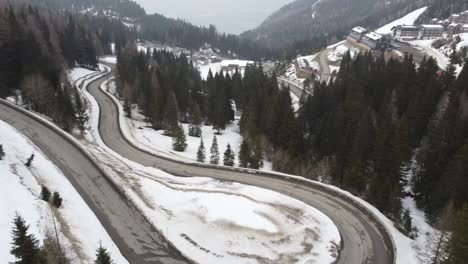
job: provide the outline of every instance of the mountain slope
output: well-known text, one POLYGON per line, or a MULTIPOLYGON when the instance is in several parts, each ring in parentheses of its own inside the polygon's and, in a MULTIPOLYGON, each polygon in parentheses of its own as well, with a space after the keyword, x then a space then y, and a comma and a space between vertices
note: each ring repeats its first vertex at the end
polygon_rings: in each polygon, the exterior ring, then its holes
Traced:
POLYGON ((336 36, 340 38, 353 26, 357 25, 361 25, 369 27, 376 27, 382 25, 415 9, 424 5, 427 1, 419 0, 309 0, 297 0, 274 13, 257 28, 242 34, 243 37, 256 40, 263 44, 273 48, 280 48, 285 47, 295 42, 304 40, 324 34, 330 37, 336 36))

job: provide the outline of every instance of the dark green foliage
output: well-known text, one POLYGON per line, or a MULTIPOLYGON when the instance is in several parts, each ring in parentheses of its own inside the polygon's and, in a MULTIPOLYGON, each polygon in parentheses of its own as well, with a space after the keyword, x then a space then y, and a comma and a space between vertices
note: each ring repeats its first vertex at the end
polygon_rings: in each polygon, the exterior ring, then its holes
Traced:
POLYGON ((235 160, 235 154, 233 150, 231 148, 230 144, 228 144, 225 153, 224 151, 223 164, 226 166, 234 166, 235 160))
POLYGON ((205 148, 204 144, 203 139, 201 139, 199 147, 197 151, 197 161, 203 163, 205 162, 206 157, 205 148))
POLYGON ((82 136, 87 129, 87 122, 89 121, 89 117, 86 111, 86 106, 79 93, 76 90, 75 97, 75 104, 76 120, 77 126, 82 136))
POLYGON ((0 145, 0 160, 3 160, 5 156, 5 153, 3 149, 3 145, 1 143, 0 145))
POLYGON ((165 134, 170 136, 175 137, 178 130, 180 130, 179 121, 178 117, 179 113, 178 109, 177 102, 175 95, 172 91, 168 96, 166 105, 164 113, 163 124, 165 130, 165 134))
POLYGON ((190 115, 189 135, 190 136, 196 137, 200 137, 202 136, 202 132, 201 128, 202 124, 202 119, 201 112, 200 108, 197 103, 193 103, 191 108, 190 115))
POLYGON ((210 164, 217 165, 219 164, 220 158, 219 149, 218 145, 217 138, 215 135, 213 138, 212 144, 210 150, 210 164))
POLYGON ((52 199, 52 203, 56 208, 60 208, 62 205, 63 200, 58 192, 54 192, 53 195, 52 199))
POLYGON ((22 95, 23 101, 30 109, 48 116, 56 123, 69 132, 79 124, 77 116, 83 117, 82 113, 77 115, 76 111, 80 106, 75 107, 73 98, 76 90, 67 79, 67 69, 78 65, 92 69, 97 68, 97 56, 108 52, 111 40, 106 37, 106 33, 94 31, 88 26, 92 19, 86 19, 59 11, 53 11, 31 7, 24 7, 22 1, 15 2, 0 2, 0 48, 2 52, 0 56, 0 97, 22 95))
POLYGON ((175 131, 173 137, 173 148, 174 150, 179 152, 183 152, 186 150, 187 146, 185 133, 183 129, 179 126, 175 131))
POLYGON ((442 264, 463 264, 467 263, 468 259, 468 206, 464 205, 456 217, 453 229, 453 233, 448 246, 448 259, 442 264))
POLYGON ((110 256, 110 253, 105 248, 100 245, 96 252, 96 259, 94 262, 94 264, 112 264, 113 262, 110 256))
POLYGON ((30 167, 31 166, 35 156, 33 153, 27 160, 27 162, 25 164, 26 167, 30 167))
POLYGON ((28 233, 29 226, 27 226, 23 218, 17 214, 15 217, 13 222, 14 226, 12 232, 12 240, 13 238, 12 247, 10 253, 15 256, 16 260, 15 263, 22 264, 36 264, 40 263, 39 247, 39 243, 36 238, 32 235, 28 233))
POLYGON ((41 189, 41 199, 47 202, 49 202, 51 194, 49 190, 46 186, 42 186, 41 189))
POLYGON ((242 167, 247 168, 249 167, 250 159, 250 147, 247 141, 247 140, 244 139, 241 145, 239 153, 239 166, 242 167))

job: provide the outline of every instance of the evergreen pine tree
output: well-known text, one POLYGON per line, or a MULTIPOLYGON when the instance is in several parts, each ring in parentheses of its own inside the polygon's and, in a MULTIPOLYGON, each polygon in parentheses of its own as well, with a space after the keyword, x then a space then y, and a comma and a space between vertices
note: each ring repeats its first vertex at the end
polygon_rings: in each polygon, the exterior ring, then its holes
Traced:
POLYGON ((110 253, 105 248, 100 245, 96 252, 96 259, 94 263, 95 264, 112 264, 113 262, 110 256, 110 253))
POLYGON ((203 163, 204 163, 206 158, 205 149, 204 145, 203 138, 201 138, 200 145, 197 152, 197 161, 203 163))
POLYGON ((5 158, 5 153, 3 149, 3 145, 1 143, 0 146, 0 160, 3 160, 4 156, 5 158))
POLYGON ((261 169, 263 166, 263 152, 262 147, 259 141, 257 139, 257 141, 252 152, 250 160, 250 168, 255 169, 261 169))
POLYGON ((179 128, 179 126, 178 115, 179 115, 178 110, 177 101, 175 95, 173 91, 171 91, 168 96, 164 113, 164 117, 163 121, 165 132, 165 134, 173 137, 179 128))
POLYGON ((37 239, 33 235, 28 233, 29 226, 27 226, 23 218, 17 214, 14 219, 14 227, 12 233, 12 247, 10 253, 16 257, 16 263, 21 264, 34 264, 38 263, 39 253, 39 247, 37 239))
POLYGON ((52 203, 56 208, 60 208, 62 205, 63 200, 58 192, 54 192, 53 194, 52 203))
POLYGON ((49 202, 51 194, 47 187, 46 186, 42 186, 41 191, 41 199, 47 202, 49 202))
POLYGON ((189 136, 196 137, 201 137, 202 135, 201 124, 202 126, 202 120, 200 108, 197 103, 193 103, 193 105, 191 109, 190 117, 189 136))
POLYGON ((179 126, 175 131, 175 133, 173 136, 173 148, 174 150, 179 152, 183 152, 186 150, 187 146, 185 133, 183 129, 179 126))
POLYGON ((89 117, 86 111, 86 109, 83 100, 77 90, 75 93, 75 104, 76 120, 77 126, 82 136, 87 129, 86 125, 89 120, 89 117))
POLYGON ((31 166, 34 159, 34 156, 36 155, 32 154, 28 159, 26 163, 25 164, 26 167, 30 167, 31 166))
POLYGON ((452 236, 449 243, 448 254, 448 260, 443 264, 464 264, 468 262, 468 207, 466 204, 460 211, 457 216, 455 220, 452 236))
POLYGON ((227 146, 226 152, 225 150, 224 155, 223 164, 226 166, 234 166, 235 160, 235 154, 233 150, 232 151, 231 147, 229 143, 227 146))
POLYGON ((210 151, 210 164, 217 165, 219 164, 220 158, 218 144, 216 135, 215 137, 214 135, 210 151))
POLYGON ((248 168, 249 166, 251 157, 250 156, 250 148, 247 140, 245 138, 242 142, 239 153, 239 166, 244 168, 248 168))

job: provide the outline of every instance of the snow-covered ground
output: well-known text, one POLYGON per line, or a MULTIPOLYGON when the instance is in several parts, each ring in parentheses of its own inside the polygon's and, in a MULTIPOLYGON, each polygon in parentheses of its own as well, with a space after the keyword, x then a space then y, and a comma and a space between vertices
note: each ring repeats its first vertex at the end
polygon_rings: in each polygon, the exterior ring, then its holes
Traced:
POLYGON ((0 213, 0 259, 6 263, 14 261, 14 257, 10 255, 12 222, 16 212, 21 215, 30 226, 29 232, 41 241, 48 232, 53 232, 53 218, 57 223, 60 243, 74 263, 93 263, 96 251, 100 243, 109 250, 116 263, 128 263, 123 257, 117 247, 111 239, 94 214, 60 170, 31 142, 17 130, 0 120, 0 141, 6 154, 5 159, 0 161, 0 213), (52 191, 58 191, 63 199, 63 205, 58 211, 39 198, 42 184, 46 186, 52 191), (25 161, 30 157, 33 152, 35 156, 31 168, 24 166, 25 161))
POLYGON ((439 50, 432 47, 432 43, 436 40, 415 40, 413 41, 409 41, 409 43, 415 46, 422 48, 425 53, 429 56, 433 57, 437 60, 438 66, 442 69, 446 69, 446 68, 449 63, 449 58, 445 55, 439 50))
MULTIPOLYGON (((97 102, 87 92, 83 91, 91 106, 90 132, 82 141, 85 148, 98 159, 112 178, 116 182, 162 234, 186 255, 199 263, 328 263, 332 263, 336 258, 336 249, 341 240, 338 230, 330 219, 315 209, 299 201, 272 191, 240 184, 219 181, 209 178, 188 178, 176 177, 151 167, 145 167, 120 156, 104 145, 98 132, 99 113, 97 102)), ((204 143, 208 150, 211 138, 204 143)))
POLYGON ((318 62, 317 60, 316 62, 316 57, 317 57, 319 53, 318 53, 316 54, 315 54, 307 56, 301 56, 296 59, 299 65, 299 67, 304 68, 305 68, 309 67, 318 71, 320 71, 320 66, 318 62))
POLYGON ((344 55, 348 52, 350 52, 351 57, 355 57, 359 52, 357 49, 345 43, 338 45, 333 48, 328 52, 327 57, 328 61, 332 63, 337 64, 341 61, 344 55))
MULTIPOLYGON (((145 122, 144 116, 140 114, 138 110, 134 109, 132 113, 132 118, 123 117, 125 121, 123 127, 132 138, 134 142, 144 148, 148 148, 155 152, 177 159, 182 159, 186 161, 196 161, 197 157, 197 153, 201 139, 196 137, 192 137, 188 135, 188 124, 181 124, 186 134, 188 148, 183 152, 177 152, 173 150, 172 143, 172 138, 163 134, 164 131, 157 131, 151 128, 149 124, 145 122)), ((216 135, 219 149, 221 163, 222 163, 223 155, 229 143, 232 149, 236 155, 235 160, 235 166, 239 166, 238 155, 242 141, 242 136, 240 135, 238 123, 240 117, 236 115, 236 120, 230 124, 223 130, 221 135, 216 135)), ((216 131, 212 129, 212 126, 202 126, 202 136, 204 143, 206 154, 206 162, 209 163, 211 145, 216 131)), ((271 162, 265 161, 262 170, 272 171, 272 166, 271 162)), ((115 90, 115 84, 112 80, 108 88, 111 90, 115 90)), ((102 87, 107 88, 107 84, 105 82, 102 87)))
MULTIPOLYGON (((215 75, 215 73, 219 73, 223 68, 224 67, 229 67, 229 65, 237 65, 239 68, 239 72, 242 76, 244 73, 246 65, 255 63, 253 61, 239 60, 223 60, 220 62, 215 62, 213 63, 211 62, 206 65, 200 65, 199 68, 202 79, 206 79, 208 76, 210 69, 213 75, 215 75)), ((224 70, 223 72, 224 74, 228 73, 232 76, 235 72, 234 68, 233 70, 224 70)))
POLYGON ((416 10, 408 14, 403 17, 383 26, 375 31, 377 32, 377 33, 385 35, 387 34, 391 34, 392 32, 392 28, 401 25, 414 25, 414 23, 427 9, 427 7, 423 7, 421 8, 416 10))

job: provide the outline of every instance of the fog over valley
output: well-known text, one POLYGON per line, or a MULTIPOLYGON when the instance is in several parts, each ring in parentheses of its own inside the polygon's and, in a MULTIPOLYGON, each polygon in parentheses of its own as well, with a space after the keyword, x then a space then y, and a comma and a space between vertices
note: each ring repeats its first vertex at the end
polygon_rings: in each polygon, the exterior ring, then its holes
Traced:
POLYGON ((256 27, 266 18, 277 9, 286 4, 292 2, 292 0, 236 0, 201 0, 197 1, 189 0, 174 0, 170 1, 164 0, 134 0, 145 8, 148 13, 159 13, 171 17, 184 19, 194 24, 207 26, 214 23, 219 31, 237 34, 256 27))

